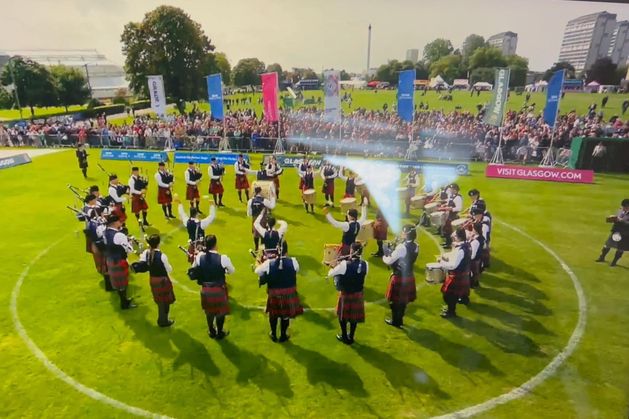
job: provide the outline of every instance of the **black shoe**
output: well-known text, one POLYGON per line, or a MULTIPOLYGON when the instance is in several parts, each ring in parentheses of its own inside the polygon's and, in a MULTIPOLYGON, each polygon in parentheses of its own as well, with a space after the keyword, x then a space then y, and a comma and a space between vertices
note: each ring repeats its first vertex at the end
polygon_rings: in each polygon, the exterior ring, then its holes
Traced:
POLYGON ((169 213, 168 218, 174 219, 178 218, 172 214, 170 214, 169 213))
POLYGON ((277 338, 275 334, 272 333, 274 332, 269 332, 269 336, 270 338, 273 342, 277 342, 277 338))
POLYGON ((348 344, 348 339, 340 334, 337 334, 336 337, 339 341, 345 344, 348 344))
POLYGON ((442 312, 440 316, 443 318, 453 318, 457 317, 456 313, 448 312, 450 311, 444 311, 446 312, 442 312))
POLYGON ((402 326, 402 324, 400 324, 391 319, 385 319, 385 323, 389 325, 397 328, 401 328, 402 326))
POLYGON ((616 267, 617 266, 616 262, 611 262, 610 265, 610 267, 616 267))
POLYGON ((208 330, 208 335, 211 339, 215 339, 217 337, 217 333, 215 329, 212 329, 208 330))
POLYGON ((219 203, 218 206, 220 207, 224 207, 226 206, 222 203, 219 203))
POLYGON ((164 328, 172 326, 175 322, 174 320, 169 320, 165 323, 163 324, 159 324, 158 322, 158 326, 164 328))
POLYGON ((463 297, 459 298, 458 302, 461 304, 466 305, 466 306, 470 304, 470 300, 468 296, 463 297))
POLYGON ((137 307, 137 305, 133 303, 133 301, 132 300, 128 300, 126 303, 121 306, 121 309, 124 310, 132 309, 137 307))
POLYGON ((288 341, 291 338, 287 335, 282 335, 278 340, 280 343, 288 341))
POLYGON ((594 261, 596 262, 605 262, 605 259, 600 257, 599 258, 594 261))
POLYGON ((142 225, 145 226, 150 226, 150 225, 147 221, 143 221, 142 225))
POLYGON ((350 346, 351 345, 354 343, 354 339, 352 338, 348 338, 347 342, 350 346))
POLYGON ((221 340, 229 335, 231 333, 228 331, 221 331, 216 334, 216 338, 217 340, 221 340))

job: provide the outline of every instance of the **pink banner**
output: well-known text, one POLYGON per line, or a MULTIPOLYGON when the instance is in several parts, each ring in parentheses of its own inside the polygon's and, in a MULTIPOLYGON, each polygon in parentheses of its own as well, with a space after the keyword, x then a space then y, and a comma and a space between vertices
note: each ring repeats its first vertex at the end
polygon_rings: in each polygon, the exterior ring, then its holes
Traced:
POLYGON ((264 117, 265 121, 274 122, 279 120, 278 93, 278 75, 276 71, 271 73, 267 73, 261 74, 264 111, 264 117))
POLYGON ((486 177, 515 179, 534 180, 557 182, 580 183, 593 183, 594 179, 594 172, 591 170, 584 170, 566 169, 525 166, 491 165, 486 166, 486 177))

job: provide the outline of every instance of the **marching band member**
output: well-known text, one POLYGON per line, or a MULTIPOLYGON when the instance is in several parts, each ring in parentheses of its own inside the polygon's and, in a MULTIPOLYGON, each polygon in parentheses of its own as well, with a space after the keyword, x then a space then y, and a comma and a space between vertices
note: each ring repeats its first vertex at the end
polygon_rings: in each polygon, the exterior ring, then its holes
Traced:
POLYGON ((84 144, 79 144, 77 149, 76 152, 76 158, 77 156, 79 166, 84 177, 85 178, 87 178, 87 174, 88 162, 87 158, 88 156, 87 152, 85 149, 84 144))
POLYGON ((271 156, 267 165, 266 166, 265 170, 267 178, 272 178, 275 188, 275 195, 277 200, 279 200, 280 192, 280 184, 279 175, 282 175, 283 170, 278 164, 275 156, 271 156))
POLYGON ((314 215, 314 204, 307 204, 304 198, 303 192, 310 189, 315 190, 314 179, 314 174, 312 166, 308 165, 305 169, 305 171, 302 176, 300 171, 301 180, 300 178, 300 186, 302 190, 302 199, 307 213, 312 212, 314 215), (308 205, 310 205, 310 212, 308 206, 308 205))
POLYGON ((210 234, 205 237, 205 245, 206 251, 196 255, 192 266, 197 268, 197 273, 194 278, 202 287, 200 295, 201 297, 201 305, 206 314, 209 337, 213 339, 222 339, 230 333, 223 330, 226 315, 230 313, 226 281, 226 275, 234 273, 235 269, 229 257, 218 253, 216 236, 210 234))
POLYGON ((413 270, 415 262, 419 256, 419 246, 415 241, 417 237, 416 226, 408 224, 402 228, 401 238, 403 242, 397 245, 391 254, 383 256, 383 261, 386 265, 391 266, 393 272, 390 277, 390 281, 385 295, 389 303, 391 311, 391 318, 384 321, 393 327, 402 327, 406 306, 411 302, 416 301, 416 284, 413 270))
POLYGON ((447 306, 442 310, 441 317, 446 318, 456 317, 456 306, 458 302, 469 302, 471 250, 470 246, 466 241, 466 232, 462 229, 457 229, 453 235, 454 245, 455 249, 453 258, 449 259, 444 257, 440 258, 443 269, 447 270, 447 276, 441 288, 443 299, 447 306))
POLYGON ((281 256, 277 258, 268 259, 261 264, 254 271, 259 277, 260 286, 267 284, 267 298, 266 311, 269 315, 270 331, 269 336, 273 342, 286 342, 289 338, 287 331, 291 320, 304 313, 297 291, 296 284, 297 271, 299 273, 299 265, 297 261, 294 257, 288 257, 288 245, 284 241, 281 246, 281 256), (277 329, 278 319, 281 324, 279 340, 277 337, 277 329))
POLYGON ((127 186, 120 184, 117 175, 111 174, 109 177, 109 186, 108 191, 109 199, 113 206, 112 213, 115 214, 123 225, 126 221, 127 218, 125 208, 123 204, 125 200, 122 195, 129 193, 127 186))
POLYGON ((615 217, 609 217, 607 222, 613 222, 611 233, 603 248, 599 257, 595 262, 604 262, 606 256, 609 252, 611 248, 615 248, 616 251, 610 266, 616 266, 625 251, 629 251, 629 199, 624 199, 621 203, 621 208, 615 217))
MULTIPOLYGON (((370 201, 369 203, 370 197, 370 193, 367 187, 367 185, 363 185, 361 189, 361 194, 360 205, 365 205, 370 208, 370 201)), ((355 184, 360 181, 362 182, 362 180, 360 176, 358 176, 355 180, 355 184)))
POLYGON ((277 220, 272 216, 266 216, 266 208, 263 209, 254 222, 254 227, 256 231, 261 238, 262 243, 264 247, 264 253, 265 259, 278 256, 278 249, 288 228, 286 221, 282 220, 277 220), (262 220, 266 217, 266 226, 262 226, 262 220), (274 229, 277 222, 278 228, 274 229))
POLYGON ((442 229, 442 234, 445 240, 443 247, 446 248, 450 248, 452 244, 452 235, 453 231, 451 222, 458 218, 458 214, 463 210, 463 200, 459 192, 459 186, 453 182, 446 190, 447 196, 445 205, 439 208, 443 211, 446 211, 447 215, 446 221, 442 229))
POLYGON ((82 209, 86 216, 86 228, 85 230, 87 246, 89 246, 88 252, 92 254, 95 266, 97 272, 103 276, 105 288, 106 291, 113 291, 107 271, 107 266, 104 253, 105 249, 103 240, 103 236, 106 226, 105 222, 100 216, 99 207, 97 203, 97 197, 91 193, 85 199, 86 206, 82 209))
POLYGON ((164 162, 160 162, 158 165, 158 171, 155 173, 154 177, 158 187, 157 201, 162 207, 166 220, 176 218, 172 212, 172 188, 174 181, 173 175, 167 170, 164 162))
POLYGON ((480 191, 476 189, 473 189, 468 192, 468 196, 472 199, 472 203, 470 207, 470 215, 474 211, 480 211, 491 220, 491 215, 487 209, 485 200, 480 197, 480 191))
POLYGON ((132 167, 132 174, 128 182, 131 197, 132 211, 139 223, 140 221, 140 211, 143 219, 142 226, 149 226, 147 219, 147 215, 148 205, 145 198, 145 188, 147 187, 147 183, 140 176, 138 167, 132 167))
MULTIPOLYGON (((257 185, 254 190, 254 197, 249 200, 247 204, 247 216, 252 217, 252 231, 255 249, 256 253, 259 248, 259 242, 261 237, 254 225, 255 221, 265 208, 271 210, 275 207, 277 201, 273 198, 269 200, 261 196, 262 188, 257 185)), ((263 217, 261 224, 264 228, 267 221, 263 217)))
POLYGON ((347 211, 346 218, 347 221, 341 222, 335 220, 329 212, 329 207, 324 207, 324 214, 329 223, 335 227, 343 231, 341 243, 339 250, 339 256, 347 256, 350 252, 350 246, 354 243, 362 225, 367 221, 367 212, 366 207, 364 204, 361 208, 361 215, 359 219, 357 209, 351 209, 347 211))
POLYGON ((345 181, 345 189, 344 198, 355 197, 355 186, 356 174, 349 170, 348 176, 344 175, 344 168, 340 168, 339 173, 338 171, 338 176, 341 180, 345 181))
POLYGON ((481 248, 481 256, 480 254, 481 262, 480 270, 482 273, 485 269, 490 267, 490 255, 491 233, 491 218, 485 214, 481 207, 480 208, 472 209, 470 213, 472 217, 474 224, 480 224, 480 228, 481 234, 483 238, 483 245, 481 248))
POLYGON ((485 239, 483 233, 483 223, 474 223, 470 232, 468 242, 469 242, 471 251, 470 256, 471 260, 470 265, 470 284, 471 288, 477 288, 480 284, 480 280, 482 260, 482 254, 485 243, 485 239))
POLYGON ((384 256, 383 242, 387 239, 388 231, 388 224, 381 211, 378 210, 373 226, 373 238, 377 241, 378 251, 371 255, 375 257, 380 257, 384 256))
POLYGON ((219 163, 215 157, 212 157, 210 166, 208 168, 208 174, 210 178, 209 192, 213 197, 215 205, 223 207, 222 199, 224 191, 224 188, 222 182, 222 177, 224 174, 224 169, 219 163), (218 194, 218 200, 216 199, 218 194))
POLYGON ((322 179, 324 179, 324 183, 322 188, 322 192, 325 196, 325 200, 330 203, 333 208, 334 206, 334 181, 338 174, 336 168, 328 162, 326 162, 320 171, 322 179))
POLYGON ((151 248, 146 250, 140 255, 139 260, 147 263, 150 280, 151 291, 154 301, 158 307, 158 316, 157 323, 159 327, 170 327, 175 321, 169 319, 169 315, 170 305, 175 302, 175 297, 172 283, 168 275, 173 269, 168 260, 167 256, 163 253, 159 247, 161 241, 159 234, 154 234, 148 237, 147 242, 151 248))
POLYGON ((238 159, 234 164, 235 174, 235 187, 238 193, 239 200, 242 204, 242 190, 246 191, 245 192, 247 202, 249 199, 249 190, 250 186, 248 181, 247 174, 251 173, 255 174, 257 172, 250 169, 250 165, 244 160, 244 156, 241 154, 239 154, 238 159))
POLYGON ((137 307, 133 304, 132 299, 127 298, 127 290, 129 279, 129 266, 127 260, 127 254, 133 252, 133 248, 129 242, 127 235, 122 232, 122 223, 117 215, 110 215, 107 219, 107 226, 103 234, 105 247, 105 253, 107 269, 112 288, 118 291, 121 309, 124 310, 137 307))
POLYGON ((96 206, 97 204, 96 210, 99 216, 100 215, 101 215, 105 209, 109 206, 108 201, 105 197, 101 196, 99 188, 97 185, 91 185, 88 191, 88 194, 94 195, 96 198, 96 206))
POLYGON ((351 247, 350 256, 349 260, 343 260, 335 267, 330 269, 327 276, 335 279, 335 284, 339 292, 336 310, 341 330, 341 333, 336 336, 338 340, 346 344, 353 344, 356 329, 358 323, 364 323, 365 319, 364 298, 363 291, 365 278, 368 272, 368 262, 361 260, 362 246, 360 243, 353 243, 351 247), (348 322, 350 327, 348 335, 347 329, 348 322))
POLYGON ((205 231, 214 220, 216 215, 216 208, 211 202, 210 204, 209 215, 203 219, 198 218, 199 211, 195 208, 190 208, 190 215, 188 216, 185 211, 183 206, 179 200, 178 202, 178 212, 181 220, 188 234, 189 239, 188 243, 189 262, 192 262, 195 252, 196 254, 197 245, 205 236, 205 231))
POLYGON ((419 185, 419 178, 415 168, 411 168, 408 174, 406 185, 407 191, 405 200, 405 204, 406 210, 405 214, 407 217, 410 216, 410 212, 411 198, 414 196, 419 185))
POLYGON ((199 208, 200 196, 198 188, 198 185, 202 177, 202 173, 196 169, 194 161, 189 161, 188 167, 184 173, 184 176, 186 184, 186 198, 190 203, 190 208, 195 208, 198 212, 202 213, 199 208))
POLYGON ((307 168, 311 165, 309 160, 306 156, 304 158, 298 166, 297 165, 298 174, 300 178, 299 186, 299 190, 303 191, 305 189, 310 189, 308 188, 304 188, 304 177, 307 172, 307 168))

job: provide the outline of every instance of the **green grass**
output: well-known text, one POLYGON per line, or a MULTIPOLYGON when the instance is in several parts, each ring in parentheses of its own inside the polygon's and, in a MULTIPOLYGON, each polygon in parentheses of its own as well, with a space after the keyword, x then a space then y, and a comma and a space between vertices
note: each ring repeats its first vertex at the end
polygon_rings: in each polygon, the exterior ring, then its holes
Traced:
MULTIPOLYGON (((208 231, 218 235, 220 251, 231 256, 238 271, 229 278, 232 313, 226 322, 231 335, 221 343, 208 339, 196 285, 185 278, 187 264, 175 245, 184 244, 187 236, 177 223, 164 221, 156 201, 154 184, 149 187, 149 219, 164 235, 164 249, 174 266, 176 302, 171 312, 177 323, 170 331, 155 327, 156 311, 145 274, 133 277, 131 289, 140 307, 120 313, 115 296, 104 292, 89 256, 85 252, 81 226, 64 207, 73 201, 65 185, 107 184, 103 173, 96 169, 97 151, 90 156, 90 181, 83 181, 72 151, 36 158, 31 164, 0 171, 0 219, 4 220, 0 251, 3 257, 3 279, 0 283, 0 305, 6 312, 0 319, 0 385, 2 389, 0 417, 124 417, 128 414, 88 398, 54 377, 29 351, 15 331, 8 309, 11 292, 20 274, 40 251, 59 241, 27 274, 18 301, 20 319, 33 340, 59 368, 85 385, 131 405, 176 417, 424 417, 451 412, 505 393, 535 375, 563 349, 577 321, 577 299, 568 276, 548 253, 532 242, 497 223, 493 234, 494 262, 459 321, 444 321, 437 316, 442 303, 438 287, 424 284, 424 267, 439 251, 427 233, 420 233, 421 256, 415 267, 419 287, 418 300, 409 306, 406 332, 387 327, 383 322, 388 310, 380 302, 367 307, 367 322, 359 327, 354 348, 336 342, 337 323, 332 311, 309 311, 291 325, 291 344, 273 344, 267 337, 267 317, 256 306, 264 305, 265 293, 250 270, 251 225, 233 189, 233 170, 227 169, 225 207, 208 231)), ((596 185, 576 185, 485 179, 482 165, 473 164, 471 176, 458 179, 463 189, 480 188, 497 220, 519 227, 553 248, 582 281, 589 305, 587 330, 582 343, 557 373, 528 396, 485 413, 484 417, 622 417, 626 416, 629 361, 626 292, 628 258, 616 269, 592 262, 609 231, 604 219, 626 194, 627 176, 597 175, 596 185)), ((320 263, 323 243, 337 243, 341 235, 318 215, 306 215, 299 202, 296 174, 291 169, 282 177, 282 198, 274 214, 289 223, 287 239, 302 268, 297 282, 304 305, 316 308, 333 307, 337 296, 320 263)), ((366 300, 377 303, 385 292, 389 270, 372 258, 366 284, 366 300)), ((106 161, 103 166, 127 179, 128 163, 106 161)), ((176 191, 183 195, 182 165, 176 166, 176 191)), ((138 227, 130 222, 130 232, 138 234, 138 227)), ((153 174, 153 165, 141 164, 153 174)), ((366 253, 375 251, 371 242, 366 253)))
MULTIPOLYGON (((43 117, 57 113, 66 112, 66 107, 34 107, 34 117, 43 117)), ((0 112, 0 121, 5 120, 12 120, 21 118, 19 109, 2 109, 0 112)), ((73 112, 80 111, 86 109, 86 105, 73 105, 68 107, 68 111, 73 112)), ((31 119, 31 110, 27 106, 22 109, 22 117, 27 119, 31 119)))

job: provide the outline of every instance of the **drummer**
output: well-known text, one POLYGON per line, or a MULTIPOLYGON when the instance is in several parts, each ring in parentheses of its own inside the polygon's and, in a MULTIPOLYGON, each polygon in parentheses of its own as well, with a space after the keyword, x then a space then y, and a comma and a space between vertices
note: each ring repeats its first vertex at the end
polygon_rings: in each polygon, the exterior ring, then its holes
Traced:
POLYGON ((599 257, 595 262, 604 262, 606 256, 612 248, 616 249, 615 254, 610 266, 616 266, 625 251, 629 251, 629 199, 624 199, 621 203, 621 208, 615 217, 609 217, 607 222, 613 222, 611 233, 603 248, 599 257))
POLYGON ((345 192, 343 198, 354 198, 355 194, 356 184, 355 186, 356 177, 355 173, 349 170, 347 176, 344 173, 345 169, 341 167, 338 173, 338 177, 345 182, 345 192))
POLYGON ((408 174, 407 181, 407 190, 405 202, 406 210, 405 214, 408 218, 410 215, 411 198, 415 195, 417 188, 419 185, 419 178, 415 168, 411 168, 408 174))
POLYGON ((300 187, 302 191, 302 199, 307 213, 312 212, 310 213, 314 214, 314 203, 307 203, 304 195, 305 191, 310 190, 315 190, 314 179, 314 174, 312 166, 308 164, 305 169, 305 171, 302 176, 300 171, 301 180, 300 181, 300 187))
POLYGON ((271 155, 268 163, 265 168, 266 176, 273 181, 275 188, 275 195, 277 200, 279 200, 280 194, 280 181, 279 176, 282 174, 283 170, 277 161, 276 157, 271 155))
POLYGON ((307 168, 311 165, 309 159, 306 157, 304 157, 300 164, 296 166, 297 171, 300 178, 299 186, 299 190, 303 191, 304 189, 304 177, 307 172, 307 168))
POLYGON ((480 195, 480 191, 476 189, 471 189, 468 194, 472 201, 470 208, 470 215, 473 210, 481 210, 484 215, 488 217, 491 222, 491 215, 487 209, 486 203, 484 199, 482 199, 480 195))
POLYGON ((325 216, 329 223, 343 232, 341 244, 338 252, 340 256, 345 256, 349 255, 351 246, 356 240, 356 238, 361 228, 367 221, 367 209, 364 204, 361 208, 361 214, 359 219, 357 209, 349 209, 346 214, 346 221, 342 222, 335 220, 329 212, 329 207, 325 206, 323 211, 325 216))
MULTIPOLYGON (((261 213, 266 209, 271 210, 275 208, 276 202, 275 198, 271 192, 271 199, 267 199, 262 196, 262 189, 259 185, 254 188, 254 197, 249 200, 247 204, 247 216, 252 217, 252 231, 255 249, 256 253, 259 248, 260 236, 253 225, 253 224, 261 213)), ((261 221, 262 226, 264 227, 267 221, 263 218, 261 221)))
POLYGON ((466 230, 467 240, 470 245, 471 252, 470 275, 470 284, 471 288, 476 288, 480 286, 481 266, 481 257, 485 242, 483 234, 483 223, 473 223, 475 224, 470 224, 471 228, 466 230))
POLYGON ((334 183, 335 179, 338 175, 337 169, 329 162, 326 162, 324 166, 320 169, 321 177, 325 180, 322 188, 322 192, 325 196, 325 201, 334 207, 334 183))
POLYGON ((441 317, 446 318, 456 317, 456 305, 460 302, 469 302, 470 282, 470 274, 471 252, 470 246, 466 241, 466 232, 462 229, 457 229, 453 236, 455 250, 450 258, 442 257, 441 262, 443 269, 447 270, 446 278, 441 290, 446 307, 442 310, 441 317))
POLYGON ((377 241, 378 251, 371 255, 375 257, 380 257, 384 256, 383 242, 387 239, 388 231, 388 224, 381 211, 378 210, 373 226, 373 238, 377 241))
POLYGON ((370 204, 369 202, 370 198, 370 194, 366 184, 365 184, 363 179, 359 176, 358 176, 354 182, 357 187, 359 187, 360 195, 361 193, 360 205, 365 205, 370 208, 370 204))
POLYGON ((263 256, 262 260, 278 257, 279 255, 279 247, 283 239, 288 227, 287 222, 283 220, 277 220, 272 216, 266 216, 267 211, 265 207, 260 213, 254 222, 254 227, 256 231, 261 238, 262 243, 264 247, 263 256), (265 226, 262 225, 262 220, 266 218, 265 226), (275 229, 276 224, 279 226, 275 229))
POLYGON ((490 255, 491 233, 491 219, 479 208, 477 209, 472 209, 471 214, 474 224, 480 224, 480 228, 481 234, 483 238, 483 245, 481 248, 481 261, 480 272, 484 271, 484 269, 489 268, 490 264, 490 255))
POLYGON ((450 248, 452 245, 452 236, 453 230, 451 222, 458 218, 458 214, 463 208, 463 200, 459 192, 460 190, 459 186, 455 183, 452 183, 446 190, 446 201, 445 205, 441 206, 440 210, 446 212, 446 221, 441 231, 443 238, 444 236, 445 241, 443 245, 444 248, 450 248))

